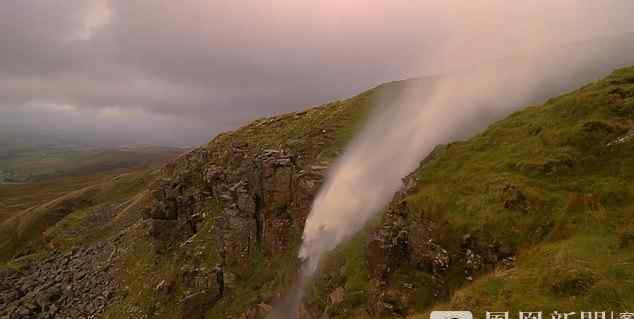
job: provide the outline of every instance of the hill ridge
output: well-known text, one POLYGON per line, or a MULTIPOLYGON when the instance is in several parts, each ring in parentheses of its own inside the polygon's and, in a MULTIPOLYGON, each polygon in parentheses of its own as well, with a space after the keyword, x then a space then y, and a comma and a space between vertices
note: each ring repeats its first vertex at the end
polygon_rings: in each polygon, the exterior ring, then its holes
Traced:
MULTIPOLYGON (((424 317, 433 309, 471 309, 478 315, 497 309, 513 311, 524 309, 557 310, 608 309, 622 312, 634 306, 634 290, 631 247, 634 236, 630 179, 634 176, 634 165, 630 160, 634 145, 629 137, 634 125, 634 67, 619 69, 606 78, 547 101, 544 105, 525 108, 495 123, 469 139, 440 146, 412 173, 383 215, 327 257, 300 310, 302 318, 424 317), (615 262, 605 267, 598 257, 615 262)), ((110 292, 103 308, 85 303, 83 314, 101 314, 106 318, 158 317, 163 318, 263 318, 294 281, 299 262, 296 257, 304 222, 314 197, 330 166, 375 106, 376 100, 398 95, 405 82, 393 82, 365 92, 353 98, 294 113, 258 120, 237 130, 216 136, 209 144, 182 155, 136 184, 133 175, 119 182, 138 185, 121 195, 129 219, 120 229, 86 242, 115 248, 103 249, 114 256, 107 264, 116 286, 95 285, 99 294, 105 286, 110 292)), ((63 289, 55 297, 40 302, 36 293, 7 299, 8 293, 29 270, 38 254, 11 263, 12 272, 0 274, 11 284, 0 289, 1 300, 10 300, 7 312, 45 316, 54 304, 62 314, 73 306, 63 289)), ((70 222, 61 233, 51 232, 49 242, 60 253, 82 244, 56 237, 74 228, 70 222)), ((79 221, 110 214, 106 204, 91 212, 72 211, 68 214, 79 221)))

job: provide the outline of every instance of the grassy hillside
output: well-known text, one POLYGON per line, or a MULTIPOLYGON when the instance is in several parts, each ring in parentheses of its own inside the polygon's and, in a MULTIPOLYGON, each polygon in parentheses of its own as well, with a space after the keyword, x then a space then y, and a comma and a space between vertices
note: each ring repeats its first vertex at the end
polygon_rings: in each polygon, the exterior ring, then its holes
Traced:
MULTIPOLYGON (((13 213, 0 222, 0 262, 4 262, 16 257, 38 252, 50 244, 60 244, 58 248, 64 248, 64 246, 83 245, 90 243, 84 239, 95 235, 106 237, 112 233, 106 232, 103 228, 114 222, 114 218, 124 211, 155 177, 152 170, 138 170, 118 175, 100 174, 94 177, 66 178, 59 179, 43 188, 38 184, 18 185, 22 195, 15 196, 30 201, 34 205, 22 210, 13 213), (109 211, 108 206, 116 205, 109 211), (100 231, 104 232, 100 234, 94 233, 100 231), (70 228, 70 231, 63 231, 70 228), (51 197, 55 198, 49 201, 51 197)), ((134 219, 138 219, 138 214, 134 219)))
POLYGON ((486 238, 508 243, 517 253, 514 268, 498 269, 460 287, 449 300, 434 308, 470 309, 481 313, 497 309, 516 311, 531 309, 550 311, 594 309, 624 311, 634 308, 634 190, 631 182, 634 177, 634 130, 634 67, 617 71, 606 79, 588 85, 577 91, 550 100, 544 105, 525 109, 491 126, 484 132, 467 141, 450 144, 445 152, 424 168, 417 172, 418 190, 406 200, 414 213, 433 219, 440 227, 435 231, 447 241, 458 240, 454 234, 472 234, 482 240, 486 238))
MULTIPOLYGON (((634 175, 634 165, 630 160, 634 139, 628 137, 634 124, 634 68, 626 68, 578 90, 550 100, 543 105, 528 107, 503 119, 472 138, 440 147, 411 177, 415 185, 393 203, 385 215, 324 260, 319 278, 311 286, 305 308, 316 317, 325 312, 331 318, 426 316, 433 309, 472 309, 481 317, 486 310, 569 310, 594 309, 625 310, 634 306, 634 270, 631 246, 634 238, 632 188, 628 183, 634 175), (372 242, 379 236, 386 236, 387 246, 399 241, 404 230, 409 242, 406 252, 386 256, 382 262, 390 270, 377 275, 372 242), (415 259, 433 253, 424 245, 416 247, 418 236, 429 238, 438 251, 446 251, 448 262, 446 268, 432 270, 415 259), (394 228, 401 229, 387 235, 381 232, 394 228)), ((298 154, 291 170, 291 193, 301 192, 302 179, 312 174, 314 166, 327 166, 341 152, 379 98, 388 100, 406 86, 392 82, 349 99, 301 112, 260 120, 233 132, 221 134, 206 147, 176 161, 165 170, 162 178, 178 186, 180 197, 207 198, 183 203, 187 209, 175 213, 183 224, 191 215, 204 214, 197 234, 175 226, 157 239, 138 231, 133 237, 122 280, 133 292, 109 310, 109 317, 141 316, 211 318, 250 316, 265 317, 267 310, 292 283, 297 262, 294 257, 311 197, 286 202, 280 192, 264 193, 264 203, 259 203, 266 224, 264 242, 256 243, 255 252, 251 252, 252 228, 220 229, 218 220, 249 199, 222 201, 234 195, 205 195, 205 189, 232 189, 252 183, 248 176, 264 171, 264 185, 276 186, 285 175, 261 162, 268 148, 298 154), (207 279, 215 264, 223 262, 225 253, 230 255, 225 270, 231 280, 223 298, 214 301, 213 285, 201 291, 188 278, 192 272, 207 279), (219 229, 225 238, 233 238, 229 245, 246 243, 247 257, 231 256, 217 241, 219 229), (210 168, 225 171, 225 180, 209 183, 200 179, 210 168), (167 282, 171 290, 157 294, 161 282, 167 282), (284 239, 276 242, 266 242, 267 236, 284 239), (173 247, 152 252, 158 245, 173 247)), ((152 201, 149 207, 170 207, 171 200, 152 201)), ((262 199, 255 182, 255 196, 262 199)))
POLYGON ((84 235, 96 230, 88 225, 80 225, 83 220, 97 220, 107 224, 113 216, 103 217, 105 211, 119 211, 125 208, 124 203, 130 201, 147 186, 154 177, 152 172, 159 166, 178 155, 183 150, 174 148, 144 147, 136 148, 105 150, 70 150, 66 149, 55 152, 43 150, 39 153, 32 149, 0 161, 0 167, 18 172, 42 172, 31 180, 44 179, 40 181, 25 183, 0 183, 0 263, 18 255, 28 254, 41 250, 46 242, 51 241, 52 227, 56 229, 68 228, 75 223, 74 238, 59 239, 60 242, 74 241, 79 244, 84 235), (116 208, 105 209, 110 205, 123 205, 116 208))
MULTIPOLYGON (((561 311, 624 311, 634 309, 634 187, 630 182, 634 176, 634 66, 537 106, 529 106, 495 123, 470 139, 438 147, 407 180, 412 182, 376 220, 324 260, 318 278, 310 284, 303 309, 316 318, 380 318, 403 317, 426 318, 433 309, 468 309, 479 318, 487 311, 561 311)), ((13 213, 0 222, 0 259, 43 252, 42 247, 71 248, 124 234, 109 242, 116 246, 117 278, 123 288, 105 311, 106 318, 264 318, 293 282, 298 264, 296 256, 304 221, 327 168, 359 129, 377 101, 389 101, 411 82, 396 82, 377 87, 348 100, 334 102, 305 111, 259 120, 235 131, 219 135, 206 146, 185 154, 157 171, 136 171, 120 176, 65 177, 62 183, 42 182, 38 191, 28 185, 0 185, 0 209, 13 213), (215 266, 221 265, 227 287, 219 298, 215 266)))
POLYGON ((38 206, 69 193, 101 182, 129 172, 157 167, 185 152, 184 148, 142 147, 111 149, 87 149, 59 148, 53 151, 43 146, 37 149, 25 145, 22 151, 5 155, 0 160, 0 223, 13 215, 32 207, 38 206), (23 182, 8 182, 18 180, 23 182))
MULTIPOLYGON (((192 238, 188 230, 164 231, 169 234, 165 240, 149 238, 147 229, 137 228, 130 232, 120 279, 128 289, 125 298, 108 309, 105 318, 119 318, 153 316, 163 318, 198 318, 202 315, 212 318, 238 317, 249 308, 282 292, 285 286, 292 284, 297 266, 296 252, 304 221, 297 221, 294 226, 284 229, 293 234, 277 247, 271 247, 275 252, 262 248, 241 263, 227 267, 227 293, 223 299, 212 307, 215 294, 213 290, 213 278, 208 279, 209 273, 217 263, 223 262, 216 251, 223 246, 218 243, 218 218, 223 214, 224 208, 219 199, 206 198, 188 207, 183 214, 187 215, 199 212, 207 216, 198 226, 198 231, 192 238), (204 291, 196 291, 196 282, 212 281, 211 287, 204 291), (162 283, 170 288, 167 293, 157 292, 156 287, 162 283), (196 276, 192 284, 192 274, 196 276)), ((246 175, 255 173, 238 167, 256 160, 257 154, 270 149, 285 149, 296 154, 302 154, 298 161, 326 166, 336 157, 366 118, 372 107, 372 102, 376 97, 401 88, 399 84, 391 84, 369 91, 347 100, 332 102, 306 111, 258 120, 235 131, 219 135, 205 147, 178 159, 166 167, 162 175, 163 180, 183 180, 178 182, 184 188, 192 188, 196 192, 204 190, 205 186, 199 184, 201 165, 208 165, 215 162, 237 172, 237 178, 245 179, 246 175), (202 151, 211 155, 202 164, 195 160, 202 151), (246 154, 241 154, 243 147, 246 154)), ((281 216, 285 209, 280 203, 276 209, 281 216)), ((182 191, 181 197, 186 197, 189 191, 182 191)))
MULTIPOLYGON (((483 317, 485 311, 543 311, 548 315, 553 311, 585 311, 589 309, 623 311, 634 308, 634 188, 631 183, 634 174, 634 67, 615 71, 607 78, 548 101, 544 105, 529 107, 515 113, 468 140, 449 144, 413 174, 416 186, 402 201, 407 207, 406 223, 431 225, 433 239, 452 256, 448 269, 441 274, 449 291, 446 297, 431 297, 432 272, 418 268, 408 259, 396 263, 396 268, 380 287, 390 295, 389 303, 403 315, 423 312, 414 318, 427 318, 431 310, 462 309, 474 311, 477 317, 483 317), (501 245, 512 257, 491 265, 465 273, 471 263, 478 264, 489 247, 501 245)), ((372 304, 366 292, 377 287, 369 282, 367 254, 363 250, 369 238, 365 235, 342 247, 327 263, 313 297, 335 317, 350 317, 372 304), (338 286, 346 288, 345 305, 356 305, 354 309, 329 305, 328 295, 338 286), (337 269, 346 269, 345 274, 337 275, 337 269)), ((387 224, 396 222, 385 216, 387 224)))

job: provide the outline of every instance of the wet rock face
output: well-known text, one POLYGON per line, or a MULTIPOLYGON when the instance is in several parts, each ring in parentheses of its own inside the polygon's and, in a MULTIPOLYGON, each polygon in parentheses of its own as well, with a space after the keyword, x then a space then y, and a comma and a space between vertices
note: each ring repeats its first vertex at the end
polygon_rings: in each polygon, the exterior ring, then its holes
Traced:
POLYGON ((404 224, 404 218, 393 211, 388 211, 386 215, 386 222, 370 236, 367 247, 368 251, 368 264, 371 274, 376 278, 380 280, 385 280, 402 261, 407 258, 408 248, 408 236, 406 228, 404 224))
MULTIPOLYGON (((438 225, 423 213, 410 211, 407 201, 407 197, 414 183, 410 181, 415 176, 408 176, 404 181, 404 189, 398 192, 383 217, 381 225, 370 233, 367 246, 367 259, 371 277, 372 288, 368 296, 368 307, 376 316, 389 315, 405 315, 414 299, 418 298, 414 292, 421 282, 404 282, 394 275, 404 268, 408 273, 417 272, 427 274, 430 281, 424 284, 432 299, 446 298, 449 292, 446 284, 450 273, 463 273, 463 281, 467 282, 482 274, 490 271, 497 267, 511 268, 514 260, 514 250, 509 246, 491 239, 484 234, 468 234, 438 237, 438 225)), ((505 190, 508 197, 507 204, 509 209, 525 209, 527 200, 523 194, 513 187, 505 190)))
MULTIPOLYGON (((313 200, 324 180, 326 166, 316 164, 313 160, 282 150, 272 149, 264 150, 233 144, 221 149, 195 151, 167 166, 163 172, 163 178, 153 185, 144 215, 149 220, 148 232, 155 239, 156 247, 172 243, 172 247, 181 247, 181 243, 195 235, 203 221, 213 219, 211 230, 217 255, 224 274, 241 273, 258 251, 265 251, 273 257, 292 249, 301 241, 301 234, 313 200)), ((412 269, 427 274, 430 282, 423 287, 434 298, 447 297, 448 273, 463 273, 465 282, 503 262, 512 263, 512 252, 501 245, 487 242, 472 234, 449 243, 434 236, 438 226, 423 214, 410 211, 406 198, 414 192, 417 184, 416 177, 412 175, 404 178, 403 189, 397 193, 382 219, 382 224, 370 232, 366 245, 367 264, 372 288, 368 295, 368 308, 377 314, 405 314, 419 288, 410 282, 399 282, 395 274, 401 269, 412 269)), ((183 301, 200 309, 209 309, 218 299, 218 287, 211 272, 201 271, 206 265, 198 265, 194 271, 181 270, 183 279, 190 292, 183 301)), ((505 190, 507 209, 525 210, 527 199, 521 191, 511 188, 505 190)), ((242 316, 248 318, 261 315, 264 310, 255 305, 242 316)), ((439 147, 421 166, 435 159, 447 148, 439 147)), ((343 297, 338 293, 331 296, 331 302, 339 303, 343 297)), ((156 291, 170 291, 167 282, 156 291)), ((195 318, 199 313, 190 313, 195 318)))
MULTIPOLYGON (((180 270, 180 275, 178 280, 183 284, 183 287, 187 292, 180 302, 184 305, 183 318, 204 318, 207 309, 213 306, 223 295, 224 289, 223 270, 219 267, 211 269, 205 267, 193 268, 183 266, 180 270)), ((171 283, 164 281, 157 286, 157 291, 169 289, 171 283)), ((164 295, 169 295, 169 291, 165 291, 164 295)))
POLYGON ((33 263, 16 272, 7 270, 0 273, 0 317, 9 319, 28 318, 87 318, 99 316, 108 304, 117 298, 118 286, 114 280, 115 248, 113 244, 108 242, 103 242, 94 246, 75 250, 65 254, 55 253, 43 262, 33 263))
MULTIPOLYGON (((301 234, 313 200, 324 180, 326 168, 303 156, 279 149, 257 149, 244 145, 231 144, 221 149, 195 151, 167 166, 163 171, 163 178, 153 185, 144 215, 149 221, 148 232, 155 239, 156 247, 172 243, 178 244, 195 235, 204 220, 213 219, 211 230, 215 243, 214 247, 224 273, 241 273, 258 251, 265 251, 273 257, 286 252, 301 241, 301 234)), ((423 289, 430 290, 434 298, 446 297, 446 282, 450 267, 463 271, 466 282, 498 262, 497 252, 491 247, 483 247, 473 238, 465 239, 463 245, 458 244, 450 247, 433 236, 436 226, 432 221, 419 213, 410 211, 405 199, 416 190, 416 176, 405 177, 402 191, 398 192, 384 215, 382 224, 370 233, 366 244, 367 262, 372 288, 368 295, 368 308, 378 314, 383 313, 400 314, 407 310, 416 290, 410 282, 397 282, 393 275, 405 267, 426 273, 431 280, 423 289)), ((183 280, 191 293, 182 301, 206 310, 216 302, 219 288, 214 283, 212 272, 200 271, 204 265, 199 265, 195 271, 181 271, 183 280)), ((524 198, 510 190, 509 205, 519 210, 525 202, 524 198)), ((255 306, 242 316, 248 318, 261 314, 263 310, 255 306)), ((446 148, 440 147, 424 163, 434 160, 446 148)), ((339 303, 343 297, 337 292, 331 301, 339 303)), ((169 291, 167 283, 156 291, 169 291)), ((190 313, 195 318, 199 313, 190 313)))
POLYGON ((432 231, 433 223, 428 220, 422 220, 408 225, 408 253, 411 261, 420 269, 433 274, 439 274, 445 272, 449 266, 450 258, 446 249, 436 242, 432 236, 432 231))
POLYGON ((372 278, 374 289, 370 292, 368 307, 377 315, 386 314, 403 315, 403 311, 407 310, 409 301, 412 297, 413 287, 411 283, 397 283, 392 276, 399 269, 407 266, 429 274, 431 279, 431 288, 433 296, 440 297, 446 295, 445 279, 446 273, 450 265, 451 258, 448 250, 442 247, 432 236, 434 225, 432 221, 422 218, 413 216, 404 200, 407 192, 400 192, 384 215, 382 225, 371 234, 368 243, 368 265, 372 278))
POLYGON ((298 243, 312 201, 323 180, 320 170, 312 168, 310 161, 288 151, 273 149, 259 150, 244 144, 234 144, 212 151, 205 149, 196 150, 175 161, 163 169, 163 178, 152 186, 143 216, 150 220, 148 232, 155 239, 158 247, 170 242, 177 242, 196 233, 200 223, 206 218, 214 218, 213 232, 218 244, 218 255, 224 264, 238 266, 243 265, 259 248, 274 253, 288 250, 293 243, 298 243))
MULTIPOLYGON (((186 290, 177 292, 185 309, 197 309, 183 313, 186 318, 200 318, 227 294, 236 289, 235 285, 236 277, 248 271, 255 257, 264 255, 271 258, 293 251, 301 241, 301 234, 313 200, 323 181, 325 169, 304 156, 281 149, 261 149, 247 145, 230 142, 229 144, 215 143, 208 149, 195 150, 164 167, 159 180, 149 187, 142 213, 147 232, 157 253, 164 256, 189 255, 187 242, 198 236, 213 237, 212 254, 216 255, 216 270, 205 270, 213 266, 204 261, 187 258, 186 267, 178 271, 178 285, 186 290)), ((171 283, 166 279, 164 283, 157 285, 155 293, 168 299, 177 293, 170 290, 171 283)), ((251 317, 264 314, 267 307, 254 306, 244 317, 251 317)))

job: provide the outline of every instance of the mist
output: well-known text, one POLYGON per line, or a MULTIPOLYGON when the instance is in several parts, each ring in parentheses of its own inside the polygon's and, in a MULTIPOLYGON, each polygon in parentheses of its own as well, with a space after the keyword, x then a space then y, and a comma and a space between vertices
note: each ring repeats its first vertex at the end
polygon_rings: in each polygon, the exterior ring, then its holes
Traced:
MULTIPOLYGON (((516 59, 511 63, 501 62, 497 64, 482 66, 460 74, 429 78, 409 81, 395 101, 393 96, 377 99, 375 111, 364 128, 339 159, 330 172, 327 180, 314 202, 305 226, 300 258, 308 261, 307 273, 311 274, 316 270, 320 256, 357 232, 376 214, 380 212, 403 185, 401 179, 417 168, 421 160, 433 150, 435 146, 471 136, 483 129, 493 121, 499 119, 520 108, 538 103, 543 103, 544 99, 607 75, 614 68, 634 62, 634 47, 629 46, 630 57, 619 59, 607 58, 610 51, 600 52, 586 51, 576 56, 555 56, 536 59, 516 59)), ((622 53, 626 46, 602 43, 601 50, 617 50, 622 53)))
POLYGON ((494 121, 522 108, 605 76, 615 68, 634 63, 634 48, 625 37, 604 38, 581 45, 574 42, 579 34, 591 34, 607 22, 617 34, 631 30, 631 25, 623 19, 603 20, 605 16, 627 15, 612 3, 592 6, 597 10, 595 19, 584 14, 587 5, 570 1, 536 2, 529 4, 510 4, 494 3, 509 10, 498 10, 488 1, 474 1, 465 12, 463 30, 458 30, 450 42, 440 43, 435 50, 439 55, 428 52, 421 53, 420 66, 446 63, 447 58, 486 61, 490 53, 486 48, 503 48, 508 52, 523 52, 514 57, 439 76, 410 81, 397 97, 378 98, 374 112, 365 126, 332 167, 325 183, 314 201, 305 225, 299 257, 304 262, 299 281, 301 285, 307 283, 318 269, 322 256, 359 231, 371 219, 383 210, 402 185, 402 178, 417 168, 421 160, 437 145, 473 135, 494 121), (542 28, 545 21, 567 20, 577 27, 546 31, 542 28), (494 24, 500 29, 474 36, 473 31, 481 27, 474 20, 494 24), (512 19, 513 13, 520 13, 522 23, 512 19), (448 53, 461 46, 469 50, 448 53))

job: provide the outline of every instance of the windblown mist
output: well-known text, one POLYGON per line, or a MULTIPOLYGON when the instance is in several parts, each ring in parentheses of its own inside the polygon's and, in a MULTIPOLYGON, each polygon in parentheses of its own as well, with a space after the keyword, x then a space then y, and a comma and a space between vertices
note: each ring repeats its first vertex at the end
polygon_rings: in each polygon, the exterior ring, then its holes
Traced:
MULTIPOLYGON (((474 134, 493 121, 521 107, 540 102, 546 98, 603 76, 614 68, 634 62, 634 46, 618 41, 600 41, 580 49, 573 44, 554 47, 538 45, 523 48, 525 53, 522 58, 490 64, 452 75, 426 78, 410 82, 397 97, 379 98, 373 115, 354 141, 350 144, 329 173, 327 180, 315 200, 305 226, 299 257, 305 261, 302 276, 309 279, 314 274, 323 255, 357 232, 374 216, 383 210, 398 189, 402 187, 402 178, 415 169, 423 158, 437 145, 474 134)), ((509 20, 509 24, 501 26, 519 34, 524 30, 526 43, 539 43, 546 39, 546 34, 531 33, 528 25, 517 25, 509 20)), ((488 10, 483 7, 473 12, 484 20, 503 21, 503 13, 488 10), (494 16, 486 16, 492 12, 494 16)), ((541 21, 558 18, 556 13, 540 11, 528 24, 538 29, 541 21)), ((504 47, 505 39, 493 35, 479 40, 489 47, 504 47)), ((475 45, 472 50, 464 53, 475 59, 486 59, 475 45)), ((470 30, 465 30, 465 39, 458 34, 457 38, 466 41, 477 41, 469 36, 470 30)), ((569 10, 579 10, 578 5, 566 1, 569 10)), ((564 41, 569 34, 561 30, 560 36, 564 41)), ((593 21, 583 21, 591 31, 593 21)), ((520 47, 516 43, 508 42, 508 47, 520 47)), ((426 60, 422 64, 434 64, 434 60, 426 60)), ((446 47, 439 45, 440 52, 446 47)), ((556 2, 563 5, 565 1, 556 2)))
MULTIPOLYGON (((395 101, 387 99, 377 101, 376 111, 358 136, 348 147, 330 173, 326 182, 314 202, 304 230, 304 242, 299 256, 308 261, 307 274, 315 272, 321 254, 330 250, 362 228, 368 220, 383 209, 398 189, 402 187, 402 178, 414 170, 423 158, 437 145, 468 136, 482 129, 492 121, 531 103, 542 102, 543 98, 604 75, 624 61, 606 61, 604 56, 586 52, 575 57, 544 59, 535 61, 524 60, 525 65, 496 65, 480 68, 466 74, 416 80, 403 90, 395 101)), ((605 50, 615 50, 624 48, 605 46, 605 50)), ((629 61, 634 62, 634 54, 629 61)))

